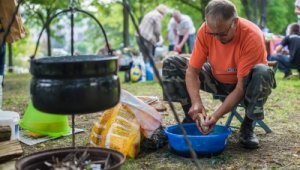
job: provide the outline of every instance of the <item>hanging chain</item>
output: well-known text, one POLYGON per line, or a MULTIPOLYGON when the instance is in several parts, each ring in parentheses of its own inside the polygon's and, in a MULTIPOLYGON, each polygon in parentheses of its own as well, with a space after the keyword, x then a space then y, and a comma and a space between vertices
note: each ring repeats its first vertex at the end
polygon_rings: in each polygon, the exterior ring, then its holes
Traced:
POLYGON ((70 4, 69 2, 70 6, 70 8, 74 8, 75 7, 75 3, 74 0, 70 0, 70 4))

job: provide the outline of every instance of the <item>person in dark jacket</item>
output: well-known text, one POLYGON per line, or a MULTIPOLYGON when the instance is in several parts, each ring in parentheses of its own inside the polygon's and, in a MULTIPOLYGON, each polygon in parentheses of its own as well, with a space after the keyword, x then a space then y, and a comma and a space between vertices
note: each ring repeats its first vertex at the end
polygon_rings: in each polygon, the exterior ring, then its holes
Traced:
POLYGON ((284 72, 285 75, 284 75, 283 79, 287 79, 291 77, 292 73, 291 68, 296 68, 299 74, 299 79, 300 77, 300 28, 299 24, 295 23, 292 23, 290 27, 290 32, 275 49, 275 55, 271 56, 270 60, 273 60, 278 61, 279 65, 279 69, 284 72), (289 51, 289 55, 285 55, 281 53, 286 45, 287 46, 289 51))

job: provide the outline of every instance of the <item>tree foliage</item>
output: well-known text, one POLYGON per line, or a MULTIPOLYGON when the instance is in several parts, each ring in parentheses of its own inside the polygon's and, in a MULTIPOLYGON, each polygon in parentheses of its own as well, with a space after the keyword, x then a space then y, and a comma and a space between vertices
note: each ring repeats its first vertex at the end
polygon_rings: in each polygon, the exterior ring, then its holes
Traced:
MULTIPOLYGON (((53 0, 27 0, 23 6, 22 15, 24 18, 26 29, 28 34, 27 39, 14 44, 14 53, 16 57, 29 55, 28 49, 33 48, 36 39, 28 39, 36 36, 37 32, 45 22, 47 18, 51 17, 55 13, 62 9, 68 8, 69 4, 69 1, 53 0)), ((75 0, 77 7, 90 12, 99 20, 104 27, 110 42, 114 48, 119 48, 123 46, 123 29, 123 11, 122 0, 111 0, 111 3, 106 0, 75 0)), ((160 4, 164 4, 170 7, 170 8, 179 10, 183 13, 190 16, 194 22, 195 27, 198 28, 204 21, 204 9, 209 0, 178 0, 174 1, 156 0, 128 0, 134 16, 138 23, 143 16, 160 4)), ((85 15, 77 14, 75 18, 76 22, 76 27, 75 31, 83 31, 75 41, 75 48, 79 53, 94 54, 97 50, 105 45, 103 35, 97 24, 91 19, 85 15)), ((286 26, 292 22, 296 22, 296 16, 294 13, 294 0, 267 0, 267 5, 266 9, 267 13, 266 18, 266 27, 272 32, 276 34, 284 34, 286 26)), ((69 39, 66 39, 66 35, 69 34, 69 20, 67 16, 55 20, 51 28, 51 37, 56 43, 61 44, 68 50, 70 45, 69 39), (61 30, 67 30, 63 34, 61 30), (59 20, 63 20, 63 22, 59 22, 59 20)), ((252 4, 256 1, 259 8, 262 0, 231 0, 237 7, 239 16, 247 18, 257 23, 261 14, 260 10, 255 8, 257 7, 252 4), (247 12, 247 10, 253 11, 250 16, 247 12), (249 6, 245 6, 246 1, 248 2, 249 6)), ((132 46, 136 46, 135 35, 135 29, 130 19, 129 22, 129 44, 132 46)), ((169 15, 163 18, 163 27, 162 34, 165 38, 167 24, 172 15, 169 15)))

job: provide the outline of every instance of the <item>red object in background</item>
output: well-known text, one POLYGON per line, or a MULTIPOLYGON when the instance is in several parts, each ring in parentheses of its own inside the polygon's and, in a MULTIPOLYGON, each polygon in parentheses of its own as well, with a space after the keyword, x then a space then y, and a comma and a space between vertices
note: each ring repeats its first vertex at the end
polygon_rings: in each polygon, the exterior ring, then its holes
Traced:
POLYGON ((283 37, 279 35, 275 35, 277 36, 273 36, 272 40, 270 40, 270 46, 269 44, 270 50, 270 55, 274 55, 276 46, 278 46, 281 42, 283 39, 283 37))
POLYGON ((176 48, 173 50, 179 53, 181 53, 181 49, 179 48, 174 47, 176 48))

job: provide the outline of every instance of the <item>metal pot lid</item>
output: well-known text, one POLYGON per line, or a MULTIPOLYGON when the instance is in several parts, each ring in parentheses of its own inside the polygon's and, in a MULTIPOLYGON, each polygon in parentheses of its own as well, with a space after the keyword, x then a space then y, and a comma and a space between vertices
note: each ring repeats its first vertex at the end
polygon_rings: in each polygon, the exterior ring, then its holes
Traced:
POLYGON ((48 57, 36 59, 31 59, 31 64, 30 71, 33 76, 39 78, 79 78, 92 77, 105 76, 115 74, 117 74, 118 68, 118 57, 107 56, 89 55, 81 55, 79 56, 74 56, 52 57, 48 57))
POLYGON ((35 59, 33 59, 33 62, 37 63, 46 64, 55 64, 72 63, 91 62, 104 62, 112 60, 116 60, 119 58, 115 56, 103 55, 104 56, 95 55, 79 55, 77 56, 70 56, 52 57, 46 57, 35 59))

